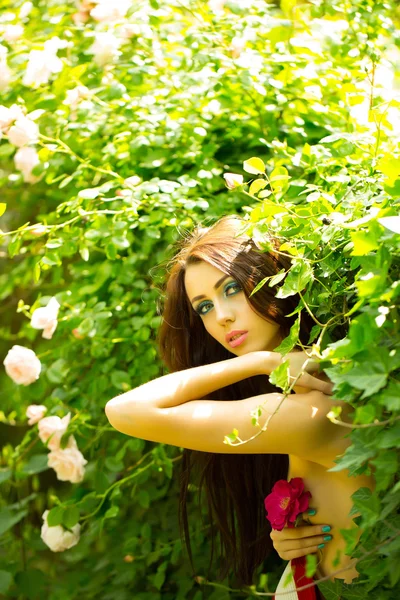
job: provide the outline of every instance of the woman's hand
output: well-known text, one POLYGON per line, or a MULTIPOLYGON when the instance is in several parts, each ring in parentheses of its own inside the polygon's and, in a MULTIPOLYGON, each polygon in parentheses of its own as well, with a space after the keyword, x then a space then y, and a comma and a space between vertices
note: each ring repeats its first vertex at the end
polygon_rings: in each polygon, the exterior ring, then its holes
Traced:
POLYGON ((289 352, 285 357, 281 357, 280 362, 283 362, 289 359, 289 365, 290 382, 292 383, 304 369, 304 372, 297 380, 295 387, 298 388, 304 388, 298 391, 303 393, 308 391, 315 390, 319 391, 327 395, 332 395, 333 384, 323 372, 317 376, 313 375, 318 371, 319 364, 314 360, 309 358, 303 350, 289 352), (305 368, 303 366, 306 362, 308 361, 305 368))
POLYGON ((285 528, 281 531, 273 530, 270 535, 274 547, 280 558, 288 561, 292 559, 301 557, 316 552, 332 539, 331 535, 326 532, 328 525, 304 525, 299 527, 289 528, 285 528), (325 533, 323 530, 325 527, 325 533))
POLYGON ((304 373, 297 379, 295 386, 297 392, 301 393, 305 393, 312 390, 316 390, 328 396, 332 395, 333 384, 325 373, 317 373, 319 364, 314 360, 309 358, 303 350, 294 350, 283 357, 277 352, 261 352, 256 354, 261 354, 261 371, 269 376, 276 367, 287 360, 289 361, 289 368, 290 382, 292 383, 304 369, 304 373), (306 361, 308 362, 304 368, 306 361))

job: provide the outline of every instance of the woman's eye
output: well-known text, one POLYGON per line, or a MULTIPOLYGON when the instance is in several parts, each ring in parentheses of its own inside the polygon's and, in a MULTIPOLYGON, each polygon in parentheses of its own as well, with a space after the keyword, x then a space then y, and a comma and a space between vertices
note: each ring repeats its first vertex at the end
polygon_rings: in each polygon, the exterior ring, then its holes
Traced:
MULTIPOLYGON (((243 290, 240 285, 236 282, 230 282, 224 287, 224 292, 226 296, 231 296, 243 290)), ((199 304, 195 309, 198 314, 203 316, 209 312, 213 306, 212 302, 206 301, 199 304)))
POLYGON ((240 291, 241 291, 241 289, 240 285, 236 282, 232 282, 228 284, 225 289, 225 293, 228 295, 232 295, 240 291))
POLYGON ((196 309, 196 312, 200 315, 204 315, 209 312, 207 311, 209 310, 202 310, 211 304, 211 302, 204 302, 204 304, 200 304, 196 309))

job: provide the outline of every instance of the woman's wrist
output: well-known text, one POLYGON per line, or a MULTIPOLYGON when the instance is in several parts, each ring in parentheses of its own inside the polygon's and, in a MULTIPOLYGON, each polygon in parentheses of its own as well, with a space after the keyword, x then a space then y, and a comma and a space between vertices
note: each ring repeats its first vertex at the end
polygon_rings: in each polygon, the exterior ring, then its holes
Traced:
POLYGON ((282 361, 282 357, 280 353, 271 351, 256 351, 252 353, 255 367, 256 370, 255 375, 270 375, 274 369, 280 365, 282 361))

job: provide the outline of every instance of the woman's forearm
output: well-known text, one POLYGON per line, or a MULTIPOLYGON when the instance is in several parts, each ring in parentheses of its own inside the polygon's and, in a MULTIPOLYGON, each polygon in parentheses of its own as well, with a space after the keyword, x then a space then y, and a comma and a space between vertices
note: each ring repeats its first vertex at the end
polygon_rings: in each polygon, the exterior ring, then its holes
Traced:
POLYGON ((116 408, 132 403, 145 403, 157 408, 168 408, 180 405, 192 400, 202 399, 214 391, 229 385, 256 375, 271 373, 279 363, 281 358, 279 353, 263 351, 261 352, 251 352, 242 356, 165 375, 118 396, 109 401, 106 406, 116 408))

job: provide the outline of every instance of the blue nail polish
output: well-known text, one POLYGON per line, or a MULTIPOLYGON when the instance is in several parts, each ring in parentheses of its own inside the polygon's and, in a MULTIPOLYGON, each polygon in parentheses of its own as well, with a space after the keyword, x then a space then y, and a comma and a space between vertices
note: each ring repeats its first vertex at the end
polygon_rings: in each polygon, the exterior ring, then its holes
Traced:
POLYGON ((330 535, 324 536, 324 541, 330 541, 332 538, 332 536, 330 535))
POLYGON ((327 526, 322 527, 322 532, 326 533, 330 531, 331 529, 331 527, 327 525, 327 526))
POLYGON ((308 511, 308 515, 313 516, 316 514, 316 509, 309 509, 308 511))
POLYGON ((326 544, 322 543, 318 545, 319 550, 320 549, 324 547, 325 545, 326 544))

